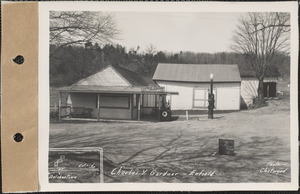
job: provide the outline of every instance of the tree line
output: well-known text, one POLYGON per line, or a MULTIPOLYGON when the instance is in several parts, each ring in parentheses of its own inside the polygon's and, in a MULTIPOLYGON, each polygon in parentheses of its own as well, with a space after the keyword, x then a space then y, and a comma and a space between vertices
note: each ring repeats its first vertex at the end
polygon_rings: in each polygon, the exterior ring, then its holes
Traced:
MULTIPOLYGON (((207 53, 199 53, 187 51, 182 51, 177 53, 158 51, 151 45, 144 51, 139 51, 139 47, 127 50, 124 46, 119 45, 107 44, 101 47, 96 43, 87 42, 84 46, 79 45, 63 47, 56 51, 55 57, 50 58, 50 85, 55 87, 60 86, 64 86, 72 84, 79 80, 95 73, 108 65, 118 65, 122 67, 136 72, 145 77, 152 77, 159 62, 160 63, 172 63, 195 64, 238 64, 242 75, 246 75, 252 72, 248 63, 242 54, 231 52, 207 53)), ((269 74, 276 74, 284 76, 289 76, 289 60, 284 61, 273 65, 269 70, 269 74)), ((57 49, 57 45, 50 45, 50 50, 53 51, 57 49)))

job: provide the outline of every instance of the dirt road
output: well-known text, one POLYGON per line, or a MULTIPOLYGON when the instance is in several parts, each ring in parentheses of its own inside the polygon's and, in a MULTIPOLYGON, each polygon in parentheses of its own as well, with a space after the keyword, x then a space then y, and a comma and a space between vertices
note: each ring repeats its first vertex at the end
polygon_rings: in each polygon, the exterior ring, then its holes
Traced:
POLYGON ((216 182, 223 183, 254 182, 290 182, 290 125, 289 104, 288 100, 274 100, 268 102, 268 106, 257 109, 223 114, 217 114, 213 120, 208 120, 206 115, 197 116, 187 121, 183 117, 171 122, 143 122, 139 123, 117 122, 90 122, 50 124, 50 147, 62 148, 71 147, 101 147, 104 151, 104 182, 216 182), (220 139, 234 139, 236 156, 218 155, 218 140, 220 139))

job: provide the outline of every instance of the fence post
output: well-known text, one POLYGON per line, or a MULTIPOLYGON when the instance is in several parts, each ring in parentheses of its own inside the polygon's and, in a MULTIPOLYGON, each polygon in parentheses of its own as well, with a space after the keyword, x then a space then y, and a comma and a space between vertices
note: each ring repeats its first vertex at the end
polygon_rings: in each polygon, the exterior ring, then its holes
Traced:
POLYGON ((157 117, 158 121, 160 121, 160 117, 161 115, 160 116, 161 112, 160 114, 161 110, 161 106, 160 108, 161 104, 160 105, 161 101, 161 95, 158 95, 158 115, 157 113, 158 119, 157 117))
POLYGON ((100 120, 100 94, 97 94, 97 105, 98 113, 97 118, 99 122, 100 120))
POLYGON ((138 122, 140 122, 141 106, 141 94, 139 94, 138 101, 138 122))
POLYGON ((186 111, 186 120, 189 120, 188 111, 186 111))
POLYGON ((61 104, 62 94, 60 91, 59 95, 59 99, 58 108, 58 116, 59 118, 58 119, 60 123, 61 119, 61 104))

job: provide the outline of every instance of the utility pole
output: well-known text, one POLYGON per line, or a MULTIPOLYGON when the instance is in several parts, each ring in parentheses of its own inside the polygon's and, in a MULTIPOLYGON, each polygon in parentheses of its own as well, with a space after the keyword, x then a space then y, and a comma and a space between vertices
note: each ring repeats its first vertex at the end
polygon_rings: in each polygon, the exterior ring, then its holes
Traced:
POLYGON ((209 119, 213 119, 213 113, 214 105, 214 101, 213 86, 213 74, 210 74, 210 92, 208 98, 209 105, 208 106, 208 117, 209 119))

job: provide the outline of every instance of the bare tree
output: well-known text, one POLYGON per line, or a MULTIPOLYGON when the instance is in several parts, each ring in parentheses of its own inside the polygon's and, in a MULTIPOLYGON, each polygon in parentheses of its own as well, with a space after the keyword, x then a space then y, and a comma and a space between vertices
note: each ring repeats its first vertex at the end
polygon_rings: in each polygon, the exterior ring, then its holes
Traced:
POLYGON ((156 47, 154 45, 150 44, 146 47, 145 52, 147 53, 145 54, 153 55, 157 52, 156 47))
POLYGON ((241 18, 237 27, 234 33, 233 40, 232 49, 237 52, 242 53, 254 72, 255 76, 259 82, 257 90, 258 98, 256 106, 258 106, 264 102, 263 87, 263 81, 266 74, 271 66, 277 63, 280 57, 285 58, 285 56, 289 54, 290 36, 290 15, 287 13, 270 12, 266 13, 260 13, 256 12, 254 13, 249 13, 245 16, 241 18))
POLYGON ((68 11, 50 11, 50 44, 56 45, 56 49, 50 54, 52 55, 59 49, 69 45, 82 44, 89 43, 96 43, 100 44, 107 43, 111 43, 113 39, 115 39, 119 33, 117 29, 116 24, 112 15, 108 14, 104 14, 100 12, 68 11))

